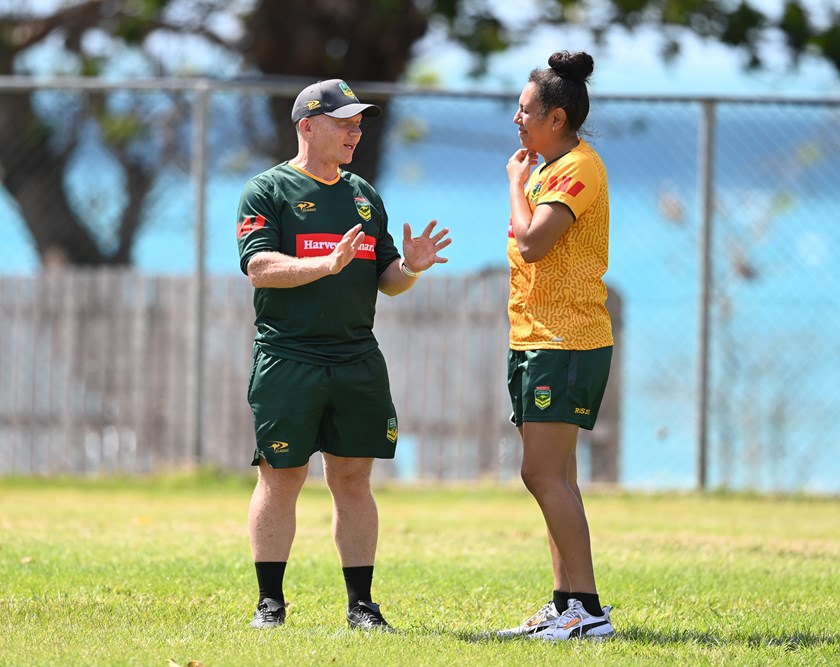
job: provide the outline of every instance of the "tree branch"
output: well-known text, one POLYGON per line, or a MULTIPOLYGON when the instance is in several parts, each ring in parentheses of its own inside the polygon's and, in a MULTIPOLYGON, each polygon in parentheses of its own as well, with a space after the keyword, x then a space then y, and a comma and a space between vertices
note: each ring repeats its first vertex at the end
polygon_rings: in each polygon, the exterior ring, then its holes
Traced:
POLYGON ((107 0, 88 0, 82 3, 63 8, 47 16, 29 20, 4 19, 0 25, 10 30, 12 48, 14 52, 22 51, 42 41, 53 32, 59 29, 65 29, 69 26, 81 26, 88 28, 96 26, 105 18, 102 13, 102 8, 107 0))

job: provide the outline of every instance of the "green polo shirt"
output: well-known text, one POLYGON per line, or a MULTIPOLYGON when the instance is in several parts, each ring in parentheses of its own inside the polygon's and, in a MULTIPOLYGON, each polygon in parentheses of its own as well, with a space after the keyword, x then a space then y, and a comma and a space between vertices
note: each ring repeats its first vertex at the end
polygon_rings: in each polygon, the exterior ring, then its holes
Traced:
POLYGON ((254 177, 245 185, 239 205, 237 233, 241 269, 245 274, 251 256, 262 251, 275 251, 294 257, 311 257, 328 255, 349 229, 361 223, 365 239, 355 258, 340 272, 295 288, 256 288, 254 296, 257 332, 255 340, 267 353, 312 364, 333 365, 353 363, 363 359, 379 346, 372 331, 380 275, 400 256, 387 227, 388 218, 382 200, 370 184, 352 173, 341 171, 334 181, 327 182, 285 162, 254 177))

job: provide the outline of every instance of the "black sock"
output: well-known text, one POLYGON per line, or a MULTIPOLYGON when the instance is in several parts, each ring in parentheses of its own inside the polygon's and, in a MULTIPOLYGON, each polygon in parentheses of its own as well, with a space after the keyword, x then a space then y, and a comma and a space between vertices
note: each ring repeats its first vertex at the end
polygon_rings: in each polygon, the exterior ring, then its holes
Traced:
POLYGON ((603 611, 599 599, 599 595, 596 593, 577 593, 573 592, 569 594, 569 596, 578 600, 581 602, 584 608, 589 614, 597 616, 603 616, 603 611))
POLYGON ((348 595, 348 607, 352 608, 360 601, 371 602, 371 588, 374 566, 360 566, 356 567, 346 567, 342 568, 348 595))
POLYGON ((259 603, 268 598, 276 600, 282 604, 285 604, 283 589, 283 581, 287 562, 255 562, 256 573, 259 589, 259 603))
POLYGON ((557 611, 561 614, 566 610, 568 606, 568 602, 571 595, 568 591, 553 590, 553 599, 554 605, 557 611))

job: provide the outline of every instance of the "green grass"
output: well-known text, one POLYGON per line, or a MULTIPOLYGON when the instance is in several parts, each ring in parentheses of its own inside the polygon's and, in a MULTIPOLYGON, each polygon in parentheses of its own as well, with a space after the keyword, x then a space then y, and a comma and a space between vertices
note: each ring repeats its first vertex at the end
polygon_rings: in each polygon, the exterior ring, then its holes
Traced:
POLYGON ((481 632, 517 624, 550 597, 551 583, 543 523, 533 499, 520 487, 377 488, 381 530, 373 595, 401 634, 372 636, 347 630, 344 624, 344 588, 331 534, 331 500, 321 484, 309 482, 298 507, 298 532, 284 586, 291 605, 286 626, 276 631, 252 631, 248 626, 257 594, 245 523, 252 480, 203 476, 147 480, 0 480, 0 665, 168 665, 199 661, 206 665, 545 665, 562 663, 600 665, 666 664, 695 665, 840 664, 840 503, 835 499, 729 495, 594 493, 585 494, 602 601, 613 605, 617 639, 604 644, 483 641, 481 632))

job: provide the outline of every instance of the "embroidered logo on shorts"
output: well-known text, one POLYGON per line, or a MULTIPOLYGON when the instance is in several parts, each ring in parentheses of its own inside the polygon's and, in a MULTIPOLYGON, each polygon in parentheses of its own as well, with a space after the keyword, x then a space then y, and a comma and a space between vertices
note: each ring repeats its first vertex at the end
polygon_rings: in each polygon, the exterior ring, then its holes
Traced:
POLYGON ((396 418, 389 418, 387 425, 387 430, 386 435, 387 439, 393 443, 396 443, 398 435, 398 429, 397 422, 396 418))
POLYGON ((535 400, 535 404, 539 409, 543 410, 549 407, 551 403, 551 390, 550 386, 541 386, 535 388, 534 396, 535 400))
POLYGON ((278 442, 271 443, 271 447, 275 453, 288 453, 289 449, 289 444, 286 442, 278 442))

